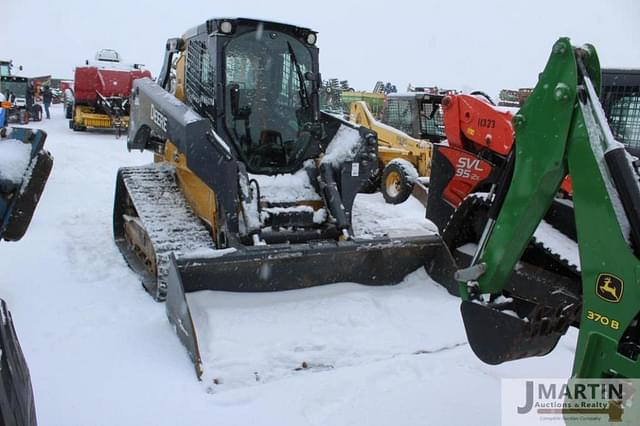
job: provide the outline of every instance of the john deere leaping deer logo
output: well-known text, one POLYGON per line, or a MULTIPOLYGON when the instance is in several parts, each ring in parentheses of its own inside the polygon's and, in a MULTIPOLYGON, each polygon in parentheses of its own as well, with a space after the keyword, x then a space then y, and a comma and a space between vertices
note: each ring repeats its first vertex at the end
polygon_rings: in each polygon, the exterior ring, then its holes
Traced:
POLYGON ((613 275, 607 273, 603 273, 598 276, 596 287, 596 291, 597 295, 606 301, 616 303, 620 301, 623 294, 624 284, 621 279, 613 275))

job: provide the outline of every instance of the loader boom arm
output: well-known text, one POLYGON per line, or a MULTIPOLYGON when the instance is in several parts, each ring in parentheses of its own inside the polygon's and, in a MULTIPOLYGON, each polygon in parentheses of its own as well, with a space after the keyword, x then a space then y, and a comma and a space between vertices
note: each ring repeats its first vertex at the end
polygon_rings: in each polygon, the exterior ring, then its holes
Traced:
MULTIPOLYGON (((492 319, 513 317, 513 312, 500 311, 499 296, 510 297, 503 290, 525 248, 542 220, 565 175, 570 173, 573 179, 573 197, 580 254, 583 298, 580 331, 573 372, 576 377, 640 377, 638 334, 638 320, 640 313, 639 261, 634 252, 640 191, 636 175, 621 144, 614 140, 604 118, 595 87, 599 88, 600 69, 596 51, 590 44, 578 49, 571 46, 569 39, 563 37, 557 41, 547 64, 531 96, 513 120, 516 134, 515 162, 512 177, 506 193, 494 195, 494 217, 490 217, 471 266, 457 273, 463 302, 462 311, 468 333, 478 319, 464 316, 478 314, 480 306, 491 311, 492 319)), ((534 328, 535 319, 531 312, 516 312, 524 325, 522 331, 534 328)), ((543 355, 555 347, 556 340, 548 345, 547 350, 532 355, 543 355)), ((477 354, 484 350, 470 339, 471 346, 477 354)), ((512 357, 507 354, 496 363, 528 355, 512 357)))

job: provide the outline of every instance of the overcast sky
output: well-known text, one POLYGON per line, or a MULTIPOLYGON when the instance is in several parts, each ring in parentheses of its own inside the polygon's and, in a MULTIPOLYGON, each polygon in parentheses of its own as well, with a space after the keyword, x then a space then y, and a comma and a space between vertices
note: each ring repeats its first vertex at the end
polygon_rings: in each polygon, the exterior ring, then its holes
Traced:
POLYGON ((548 57, 553 42, 560 36, 570 36, 574 44, 592 43, 596 46, 602 66, 640 67, 640 0, 539 0, 535 1, 499 0, 472 1, 468 0, 397 0, 352 2, 332 0, 317 1, 237 0, 180 0, 176 1, 94 0, 0 0, 3 4, 0 31, 0 59, 13 59, 14 64, 23 66, 22 76, 50 75, 72 79, 74 67, 102 48, 118 49, 126 62, 144 63, 156 75, 160 69, 166 39, 175 36, 213 16, 245 16, 287 22, 309 27, 319 32, 320 66, 323 78, 335 77, 349 80, 352 86, 360 90, 371 90, 377 80, 392 81, 403 92, 409 83, 467 90, 484 90, 494 95, 501 89, 533 86, 548 57))

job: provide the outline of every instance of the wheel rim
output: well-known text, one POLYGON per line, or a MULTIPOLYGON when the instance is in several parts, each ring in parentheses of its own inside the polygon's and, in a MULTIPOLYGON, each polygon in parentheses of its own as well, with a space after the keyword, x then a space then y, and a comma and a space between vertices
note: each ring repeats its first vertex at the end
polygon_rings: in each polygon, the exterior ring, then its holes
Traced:
POLYGON ((387 176, 385 180, 385 188, 388 195, 392 197, 396 197, 400 194, 401 190, 401 176, 395 171, 391 171, 387 176))

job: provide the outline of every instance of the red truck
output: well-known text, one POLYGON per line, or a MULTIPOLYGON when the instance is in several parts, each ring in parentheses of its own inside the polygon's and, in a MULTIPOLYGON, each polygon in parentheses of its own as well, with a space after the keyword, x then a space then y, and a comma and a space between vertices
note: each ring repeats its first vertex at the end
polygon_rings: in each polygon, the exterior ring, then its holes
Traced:
POLYGON ((122 63, 119 54, 112 50, 105 49, 98 52, 95 62, 86 61, 86 65, 76 67, 74 78, 74 101, 66 108, 66 114, 69 119, 69 127, 75 131, 82 131, 89 128, 98 129, 114 129, 120 132, 127 129, 129 117, 129 96, 131 92, 132 84, 135 79, 146 77, 151 78, 151 73, 137 64, 129 65, 122 63))

